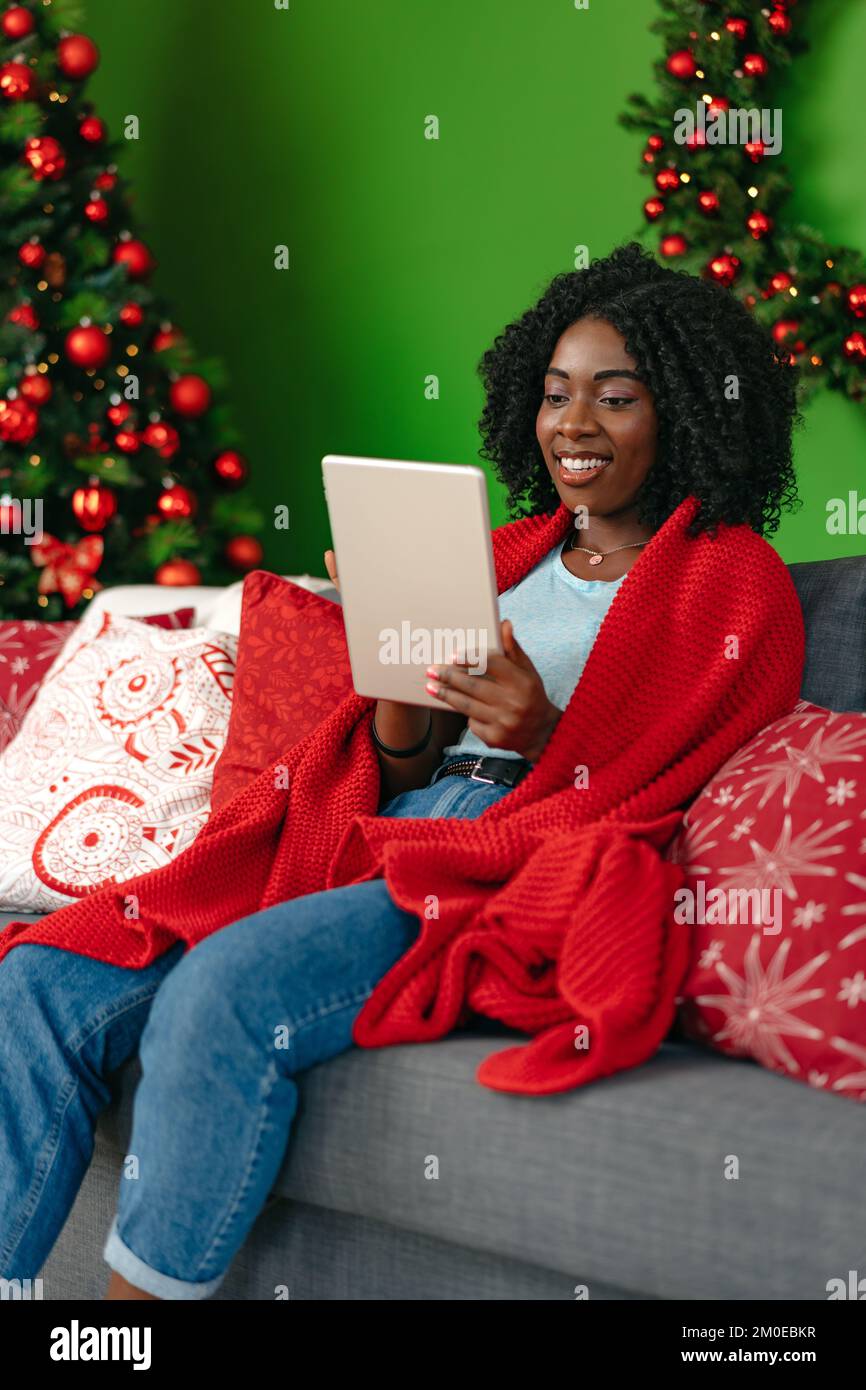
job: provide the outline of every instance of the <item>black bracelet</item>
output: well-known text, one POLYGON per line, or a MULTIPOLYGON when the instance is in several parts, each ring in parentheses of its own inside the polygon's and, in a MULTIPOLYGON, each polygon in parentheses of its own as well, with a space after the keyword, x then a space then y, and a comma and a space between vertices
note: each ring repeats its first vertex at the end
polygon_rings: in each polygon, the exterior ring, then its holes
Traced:
POLYGON ((371 729, 373 740, 378 749, 390 757, 399 758, 408 758, 417 755, 426 749, 431 739, 433 725, 432 712, 431 712, 428 728, 424 737, 417 744, 405 749, 393 749, 382 742, 378 735, 375 724, 375 714, 371 722, 371 729))

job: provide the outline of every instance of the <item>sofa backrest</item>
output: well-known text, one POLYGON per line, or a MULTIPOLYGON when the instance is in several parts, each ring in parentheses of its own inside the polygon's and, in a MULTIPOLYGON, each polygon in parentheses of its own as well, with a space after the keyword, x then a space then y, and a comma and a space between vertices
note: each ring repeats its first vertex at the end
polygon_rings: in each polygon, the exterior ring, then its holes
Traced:
POLYGON ((866 710, 866 556, 851 556, 838 559, 791 564, 789 569, 803 609, 806 629, 806 657, 801 697, 824 707, 841 710, 866 710))

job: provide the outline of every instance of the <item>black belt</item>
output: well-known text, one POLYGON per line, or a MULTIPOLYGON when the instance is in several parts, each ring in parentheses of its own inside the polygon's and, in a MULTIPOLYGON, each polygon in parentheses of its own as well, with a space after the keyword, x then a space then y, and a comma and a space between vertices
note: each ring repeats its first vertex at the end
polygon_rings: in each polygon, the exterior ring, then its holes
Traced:
POLYGON ((457 775, 482 782, 499 784, 514 788, 532 770, 533 764, 522 758, 506 758, 494 756, 458 758, 438 770, 435 776, 434 781, 449 775, 457 775))

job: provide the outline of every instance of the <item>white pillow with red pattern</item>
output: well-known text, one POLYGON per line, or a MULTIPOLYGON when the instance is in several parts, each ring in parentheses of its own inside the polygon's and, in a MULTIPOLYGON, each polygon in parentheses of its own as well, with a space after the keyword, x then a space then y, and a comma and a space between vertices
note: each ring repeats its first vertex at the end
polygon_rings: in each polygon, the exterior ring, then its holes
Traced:
POLYGON ((43 682, 14 741, 0 754, 0 906, 7 911, 49 912, 110 882, 120 882, 168 863, 191 844, 208 819, 213 771, 226 738, 238 638, 205 628, 163 630, 136 619, 96 612, 86 615, 43 682))

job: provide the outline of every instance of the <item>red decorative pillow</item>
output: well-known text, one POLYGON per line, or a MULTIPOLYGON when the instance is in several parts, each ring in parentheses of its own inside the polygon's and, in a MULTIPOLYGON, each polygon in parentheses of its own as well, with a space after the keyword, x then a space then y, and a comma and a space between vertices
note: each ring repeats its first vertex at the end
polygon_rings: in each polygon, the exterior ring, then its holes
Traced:
POLYGON ((769 725, 725 764, 692 805, 669 855, 687 870, 686 886, 676 896, 675 919, 689 925, 694 934, 692 960, 682 992, 680 1017, 686 1034, 730 1055, 750 1057, 770 1069, 819 1088, 866 1101, 866 713, 834 713, 802 701, 791 714, 769 725))
MULTIPOLYGON (((0 753, 19 732, 24 715, 31 704, 42 681, 78 624, 74 621, 45 622, 33 620, 0 622, 0 753)), ((186 608, 170 613, 146 617, 141 621, 163 628, 190 628, 194 615, 194 608, 186 608)))
POLYGON ((232 705, 226 744, 215 771, 212 794, 212 811, 218 809, 280 756, 317 726, 353 687, 341 606, 274 574, 259 570, 249 573, 244 583, 239 641, 232 705), (290 689, 284 673, 303 670, 307 677, 301 687, 294 678, 290 689))

